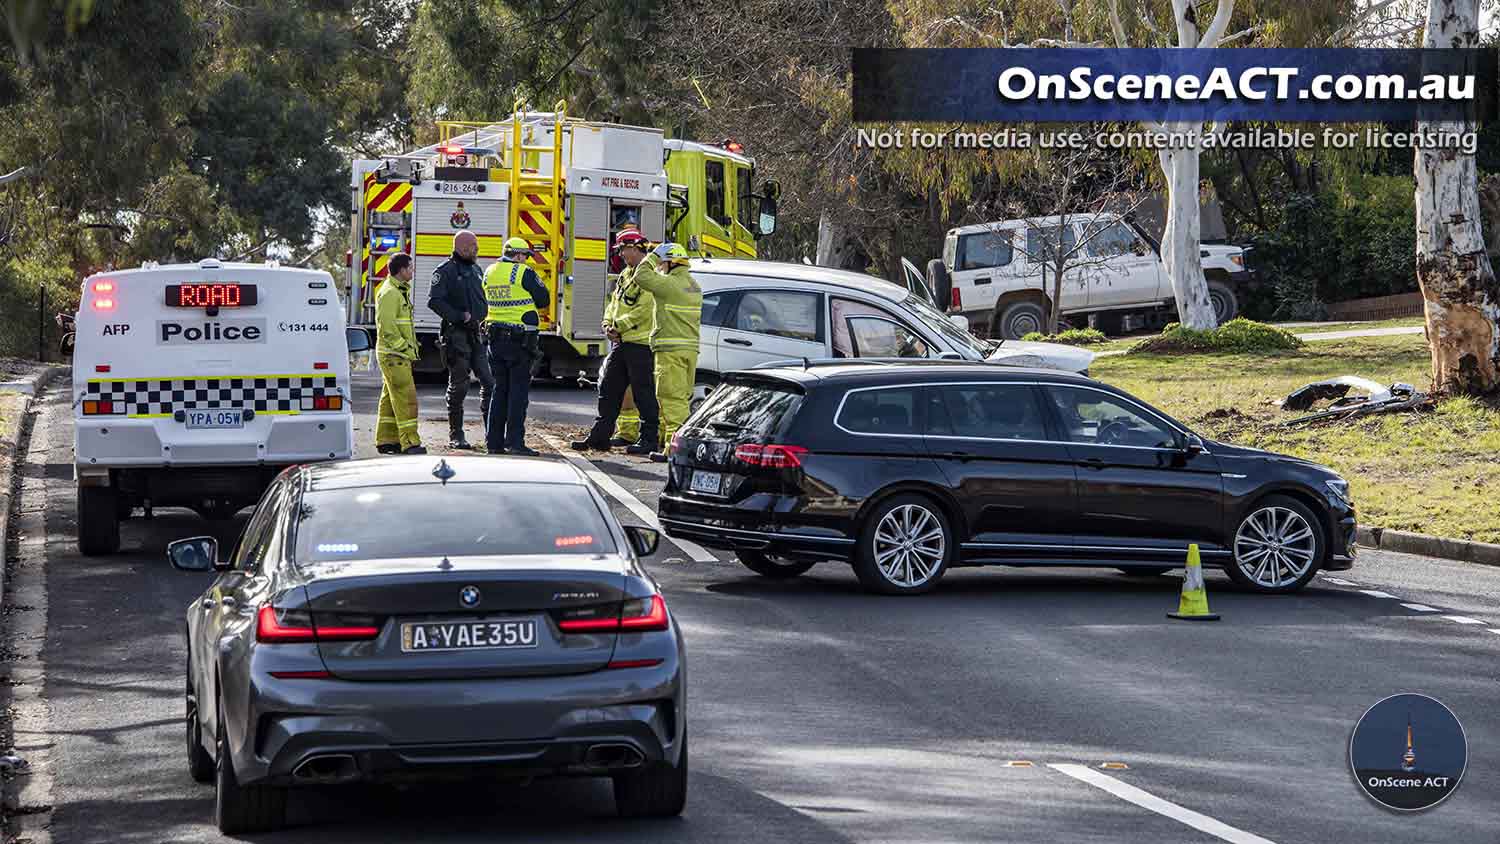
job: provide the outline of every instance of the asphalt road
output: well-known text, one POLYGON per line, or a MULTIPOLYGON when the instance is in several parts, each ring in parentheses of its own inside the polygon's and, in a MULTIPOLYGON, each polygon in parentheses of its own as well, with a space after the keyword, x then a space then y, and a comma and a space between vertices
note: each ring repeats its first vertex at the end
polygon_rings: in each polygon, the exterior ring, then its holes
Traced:
MULTIPOLYGON (((1170 622, 1180 578, 1170 575, 1141 580, 1102 570, 960 570, 949 575, 935 593, 912 600, 863 595, 849 570, 829 563, 787 584, 764 581, 726 558, 694 560, 694 551, 666 543, 650 564, 688 637, 693 764, 688 809, 676 822, 619 822, 604 781, 539 781, 527 786, 328 790, 292 798, 293 829, 256 840, 296 842, 497 841, 1247 842, 1493 841, 1500 826, 1500 719, 1496 719, 1500 570, 1378 552, 1363 553, 1355 569, 1285 598, 1239 593, 1217 572, 1207 577, 1217 625, 1170 622), (1377 700, 1400 691, 1428 692, 1451 707, 1466 727, 1471 758, 1463 784, 1450 800, 1425 814, 1395 815, 1364 798, 1346 765, 1354 722, 1377 700)), ((70 415, 56 389, 42 397, 23 473, 16 559, 8 565, 6 628, 16 748, 32 763, 20 823, 32 842, 147 842, 220 840, 211 824, 212 790, 188 779, 182 740, 182 615, 206 579, 172 571, 161 554, 168 540, 206 531, 190 513, 170 511, 126 524, 121 555, 87 560, 75 554, 70 415)), ((590 395, 571 389, 536 392, 534 431, 563 435, 592 416, 590 395)), ((663 467, 617 455, 595 464, 626 493, 653 509, 663 467)), ((432 444, 444 431, 440 388, 423 388, 424 434, 432 444)), ((370 449, 373 391, 360 388, 356 403, 364 449, 370 449)), ((226 541, 238 531, 238 520, 214 530, 226 541)), ((622 504, 621 519, 640 520, 622 504)))

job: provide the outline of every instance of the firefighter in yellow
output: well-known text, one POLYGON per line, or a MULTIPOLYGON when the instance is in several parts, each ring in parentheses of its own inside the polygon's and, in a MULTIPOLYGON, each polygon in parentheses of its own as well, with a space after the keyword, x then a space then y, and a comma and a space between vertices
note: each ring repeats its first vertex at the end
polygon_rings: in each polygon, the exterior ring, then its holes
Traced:
POLYGON ((645 455, 659 450, 659 414, 655 394, 653 353, 648 343, 654 327, 655 312, 653 296, 635 283, 634 276, 647 253, 647 239, 634 228, 621 231, 615 238, 615 250, 623 265, 617 283, 606 304, 603 325, 612 347, 601 374, 598 392, 598 414, 588 435, 570 444, 576 450, 608 450, 614 443, 610 438, 611 431, 618 431, 620 438, 634 433, 638 438, 625 443, 627 453, 645 455), (636 401, 628 405, 632 419, 626 416, 625 403, 633 395, 636 401))
POLYGON ((662 243, 636 268, 634 281, 654 297, 655 327, 650 336, 650 345, 655 357, 654 376, 661 420, 660 442, 662 450, 651 454, 651 460, 664 461, 673 435, 687 417, 694 383, 699 345, 702 299, 701 288, 688 271, 688 255, 685 247, 675 243, 662 243))
POLYGON ((410 298, 410 285, 413 277, 412 260, 408 254, 398 254, 390 259, 387 278, 376 295, 377 357, 382 376, 376 435, 377 451, 383 454, 426 454, 419 437, 418 401, 412 371, 412 363, 419 357, 420 349, 413 330, 413 310, 410 298))

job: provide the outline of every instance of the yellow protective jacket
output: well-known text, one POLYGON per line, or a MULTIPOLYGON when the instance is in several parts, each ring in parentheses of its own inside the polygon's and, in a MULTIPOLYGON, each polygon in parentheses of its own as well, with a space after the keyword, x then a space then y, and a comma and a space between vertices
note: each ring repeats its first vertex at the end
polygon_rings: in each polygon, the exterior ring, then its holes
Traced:
POLYGON ((420 357, 420 348, 413 329, 413 310, 410 298, 410 286, 396 278, 388 277, 381 285, 376 297, 377 354, 391 354, 415 361, 420 357))
POLYGON ((656 325, 654 299, 653 295, 638 284, 635 279, 637 268, 627 266, 621 273, 606 305, 604 321, 621 334, 621 342, 647 344, 656 325))
POLYGON ((679 264, 666 274, 658 271, 659 258, 653 252, 637 268, 633 281, 653 295, 655 326, 650 336, 650 344, 653 351, 698 349, 702 306, 702 291, 685 266, 679 264))

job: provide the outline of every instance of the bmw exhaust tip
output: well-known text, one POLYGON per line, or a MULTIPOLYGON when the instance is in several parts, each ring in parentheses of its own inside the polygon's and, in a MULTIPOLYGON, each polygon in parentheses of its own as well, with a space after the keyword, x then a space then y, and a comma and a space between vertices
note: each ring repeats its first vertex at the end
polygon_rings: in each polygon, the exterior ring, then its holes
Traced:
POLYGON ((300 763, 293 771, 293 778, 301 782, 327 784, 350 782, 359 778, 359 768, 353 756, 348 754, 326 754, 312 757, 300 763))
POLYGON ((643 754, 633 745, 622 743, 603 743, 590 746, 584 753, 583 764, 591 768, 622 769, 639 767, 645 760, 643 754))

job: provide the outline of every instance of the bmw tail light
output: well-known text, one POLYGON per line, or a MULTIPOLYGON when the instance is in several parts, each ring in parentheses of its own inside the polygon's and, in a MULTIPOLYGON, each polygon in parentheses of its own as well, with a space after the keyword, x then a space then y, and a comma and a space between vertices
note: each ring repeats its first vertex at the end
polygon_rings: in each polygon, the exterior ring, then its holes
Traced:
POLYGON ((659 593, 646 598, 636 599, 610 606, 609 610, 601 612, 601 608, 593 607, 566 611, 569 616, 558 620, 559 629, 566 633, 584 633, 618 631, 641 632, 666 630, 669 624, 667 611, 664 600, 659 593))
POLYGON ((957 311, 962 310, 962 301, 961 290, 955 286, 950 290, 950 310, 957 311))
POLYGON ((351 641, 370 640, 379 636, 380 628, 376 620, 368 616, 341 618, 316 622, 307 610, 280 609, 267 605, 261 607, 257 616, 257 641, 263 643, 301 643, 323 641, 351 641))
POLYGON ((807 449, 799 446, 772 444, 763 445, 746 443, 736 447, 734 455, 737 460, 748 465, 766 468, 793 468, 801 466, 803 457, 809 453, 807 449))

